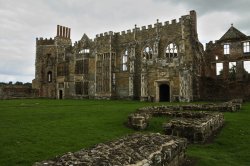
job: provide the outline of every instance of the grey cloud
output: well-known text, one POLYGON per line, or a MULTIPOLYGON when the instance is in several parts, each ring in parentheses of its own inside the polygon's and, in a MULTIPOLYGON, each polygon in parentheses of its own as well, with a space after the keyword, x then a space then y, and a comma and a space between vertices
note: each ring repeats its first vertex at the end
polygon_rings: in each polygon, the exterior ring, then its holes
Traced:
POLYGON ((25 80, 30 82, 34 78, 35 48, 35 37, 54 37, 56 33, 56 25, 58 24, 70 27, 72 30, 72 41, 79 40, 85 32, 92 39, 96 34, 108 31, 120 31, 133 28, 135 23, 138 27, 155 23, 157 18, 163 22, 168 20, 177 19, 182 15, 186 15, 191 10, 196 10, 198 15, 198 27, 200 40, 204 42, 215 39, 226 31, 232 20, 239 29, 249 35, 249 21, 250 13, 247 9, 250 5, 247 0, 229 1, 223 0, 219 1, 213 0, 208 1, 194 0, 135 0, 81 0, 62 0, 58 1, 46 0, 14 0, 8 1, 4 0, 0 0, 0 81, 12 81, 6 79, 21 80, 25 80))

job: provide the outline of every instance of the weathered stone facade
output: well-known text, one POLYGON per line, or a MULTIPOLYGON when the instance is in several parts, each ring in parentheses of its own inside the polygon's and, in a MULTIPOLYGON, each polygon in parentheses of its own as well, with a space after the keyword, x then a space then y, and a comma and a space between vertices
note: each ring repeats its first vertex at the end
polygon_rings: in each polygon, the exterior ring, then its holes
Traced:
POLYGON ((204 71, 202 75, 200 93, 203 100, 229 100, 233 98, 241 98, 245 100, 250 100, 250 36, 245 35, 237 29, 232 25, 229 29, 220 39, 213 42, 212 41, 206 44, 205 58, 204 71))
POLYGON ((78 165, 85 166, 114 166, 112 165, 121 166, 156 166, 163 165, 174 166, 178 166, 182 165, 185 161, 185 152, 187 145, 186 139, 153 133, 149 134, 135 134, 121 138, 112 142, 99 144, 94 147, 90 149, 83 149, 77 152, 73 153, 70 152, 64 155, 48 161, 39 162, 34 164, 33 166, 74 166, 78 165))
POLYGON ((96 38, 91 41, 85 33, 80 41, 75 42, 72 47, 70 36, 70 29, 66 27, 57 26, 57 36, 53 39, 45 39, 41 38, 36 40, 36 73, 33 82, 33 87, 39 89, 41 97, 58 98, 100 98, 109 99, 114 98, 135 99, 155 101, 191 101, 196 99, 200 99, 200 77, 202 69, 203 55, 203 48, 198 39, 196 13, 195 11, 191 11, 189 15, 182 16, 178 21, 174 20, 170 23, 168 21, 164 23, 157 22, 153 25, 144 26, 139 29, 136 25, 133 30, 123 31, 120 33, 115 33, 111 31, 103 34, 96 35, 96 38))

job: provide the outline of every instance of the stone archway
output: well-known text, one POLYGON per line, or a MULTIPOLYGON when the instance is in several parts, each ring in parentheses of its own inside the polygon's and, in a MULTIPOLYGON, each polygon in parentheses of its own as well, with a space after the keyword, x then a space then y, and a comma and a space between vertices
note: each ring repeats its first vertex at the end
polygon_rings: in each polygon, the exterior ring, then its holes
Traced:
POLYGON ((162 101, 169 102, 170 100, 170 88, 168 84, 162 84, 160 85, 159 86, 159 101, 162 102, 162 101))

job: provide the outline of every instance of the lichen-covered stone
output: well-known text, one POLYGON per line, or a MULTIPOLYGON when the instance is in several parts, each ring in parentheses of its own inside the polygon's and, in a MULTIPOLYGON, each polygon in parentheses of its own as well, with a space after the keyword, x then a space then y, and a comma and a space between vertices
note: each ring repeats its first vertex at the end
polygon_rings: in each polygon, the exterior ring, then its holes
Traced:
POLYGON ((187 145, 186 139, 179 138, 155 133, 149 134, 135 134, 128 136, 122 138, 108 143, 102 143, 97 145, 90 149, 83 149, 77 152, 73 153, 69 152, 62 156, 53 159, 48 161, 37 162, 32 166, 74 166, 78 165, 85 166, 115 166, 113 165, 122 166, 126 165, 129 166, 157 166, 161 165, 178 166, 184 162, 185 158, 185 152, 187 145))
POLYGON ((127 124, 130 128, 143 130, 149 125, 149 121, 151 116, 166 116, 174 118, 169 122, 163 124, 163 129, 166 135, 172 135, 187 138, 189 142, 194 143, 202 143, 206 141, 214 132, 218 131, 218 129, 222 127, 224 123, 224 116, 221 112, 233 112, 238 111, 241 107, 241 100, 234 100, 219 104, 199 104, 179 105, 153 106, 140 108, 134 113, 129 115, 128 119, 127 124), (200 111, 205 110, 207 111, 200 111))
POLYGON ((204 113, 205 116, 201 118, 193 117, 192 119, 192 116, 183 118, 177 118, 173 119, 168 122, 163 124, 163 129, 165 133, 164 134, 177 136, 187 138, 189 142, 194 143, 203 143, 215 132, 224 125, 224 117, 222 113, 207 113, 209 114, 204 113))

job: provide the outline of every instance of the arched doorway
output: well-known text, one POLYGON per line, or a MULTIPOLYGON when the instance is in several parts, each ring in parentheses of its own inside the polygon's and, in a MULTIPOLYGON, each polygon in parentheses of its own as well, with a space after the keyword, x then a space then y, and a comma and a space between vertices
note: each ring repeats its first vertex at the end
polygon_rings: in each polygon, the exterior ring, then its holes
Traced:
POLYGON ((159 98, 160 96, 159 101, 165 101, 169 102, 170 100, 170 89, 169 85, 165 84, 161 84, 159 87, 159 98))
POLYGON ((63 99, 63 91, 61 90, 59 90, 59 99, 63 99))

